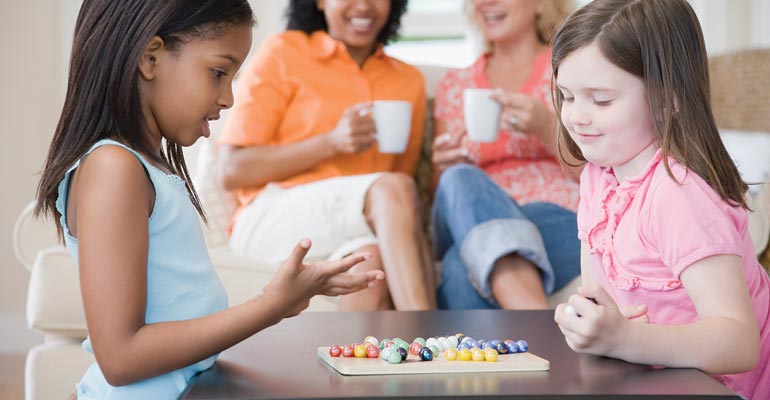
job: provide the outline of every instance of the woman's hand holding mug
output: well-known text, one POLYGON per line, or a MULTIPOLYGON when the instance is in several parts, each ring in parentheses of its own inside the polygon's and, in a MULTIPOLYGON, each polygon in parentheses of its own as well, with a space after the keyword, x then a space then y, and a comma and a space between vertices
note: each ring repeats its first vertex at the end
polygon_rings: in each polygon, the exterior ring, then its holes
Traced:
POLYGON ((517 93, 506 92, 505 90, 498 88, 491 97, 502 105, 501 120, 501 126, 510 131, 517 131, 540 136, 552 134, 554 116, 552 111, 536 98, 531 96, 517 93))
POLYGON ((329 133, 327 137, 331 146, 336 154, 341 154, 360 153, 366 150, 372 146, 376 139, 376 129, 374 120, 372 116, 372 102, 365 102, 356 104, 346 109, 340 118, 336 127, 329 133))

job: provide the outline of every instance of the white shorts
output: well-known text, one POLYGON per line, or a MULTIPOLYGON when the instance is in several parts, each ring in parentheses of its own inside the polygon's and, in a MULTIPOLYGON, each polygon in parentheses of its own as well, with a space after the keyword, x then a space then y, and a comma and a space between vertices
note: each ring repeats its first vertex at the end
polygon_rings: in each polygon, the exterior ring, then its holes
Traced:
POLYGON ((229 244, 232 251, 242 256, 278 265, 287 259, 294 246, 303 238, 308 237, 313 243, 305 260, 309 262, 341 258, 364 246, 378 243, 364 216, 364 209, 366 194, 373 183, 381 177, 382 172, 363 175, 346 176, 323 180, 286 189, 270 183, 241 213, 234 224, 229 244))

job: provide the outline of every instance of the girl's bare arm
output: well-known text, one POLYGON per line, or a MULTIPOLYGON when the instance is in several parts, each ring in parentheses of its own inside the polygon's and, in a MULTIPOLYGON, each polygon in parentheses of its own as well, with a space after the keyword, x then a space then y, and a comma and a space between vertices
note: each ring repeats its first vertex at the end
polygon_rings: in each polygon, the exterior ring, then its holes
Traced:
POLYGON ((244 303, 214 314, 191 320, 150 324, 144 323, 147 291, 148 211, 152 209, 153 188, 140 162, 126 150, 106 145, 90 154, 78 169, 70 191, 70 201, 75 201, 81 289, 89 334, 97 361, 108 382, 113 385, 124 385, 184 367, 218 353, 257 332, 304 308, 312 295, 324 291, 338 294, 364 288, 372 280, 372 276, 340 273, 363 259, 346 259, 344 265, 302 266, 302 249, 299 256, 293 255, 291 268, 287 268, 288 261, 279 270, 278 288, 244 303), (334 290, 327 287, 330 281, 343 289, 334 290), (290 270, 289 277, 282 270, 290 270))
POLYGON ((699 321, 682 325, 664 325, 633 322, 625 318, 607 292, 598 285, 580 288, 578 294, 571 297, 569 302, 580 316, 569 315, 564 312, 565 305, 560 305, 555 312, 555 318, 569 345, 576 351, 619 358, 631 362, 664 366, 698 368, 710 374, 732 374, 752 370, 758 361, 759 353, 759 330, 746 286, 741 259, 734 255, 718 255, 705 258, 686 268, 680 277, 699 315, 699 321), (597 300, 598 304, 591 303, 590 298, 597 300))

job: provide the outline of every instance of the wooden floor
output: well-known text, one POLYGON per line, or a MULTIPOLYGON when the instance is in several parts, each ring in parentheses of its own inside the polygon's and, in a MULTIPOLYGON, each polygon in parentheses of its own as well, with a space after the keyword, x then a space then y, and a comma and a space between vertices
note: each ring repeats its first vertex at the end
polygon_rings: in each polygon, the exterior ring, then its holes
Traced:
POLYGON ((16 354, 0 353, 0 400, 24 400, 24 366, 26 354, 16 354))

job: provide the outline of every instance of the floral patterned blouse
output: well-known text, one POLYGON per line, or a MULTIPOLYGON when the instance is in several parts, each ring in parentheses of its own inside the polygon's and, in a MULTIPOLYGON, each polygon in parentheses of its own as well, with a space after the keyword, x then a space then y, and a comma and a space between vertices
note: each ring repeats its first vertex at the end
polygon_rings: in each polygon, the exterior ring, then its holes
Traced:
MULTIPOLYGON (((557 160, 544 146, 540 139, 524 132, 501 130, 497 141, 492 143, 482 143, 463 140, 463 146, 468 149, 471 159, 514 199, 521 205, 534 202, 549 202, 576 212, 578 206, 579 194, 578 184, 568 177, 557 160)), ((463 104, 463 90, 467 88, 490 88, 489 82, 486 72, 489 54, 484 54, 471 66, 464 69, 448 71, 439 84, 435 100, 434 117, 445 122, 450 132, 464 131, 463 104)), ((551 71, 550 66, 551 50, 544 51, 536 58, 530 76, 518 92, 533 96, 552 108, 550 84, 551 80, 551 71)), ((445 132, 435 132, 436 137, 445 132)))

